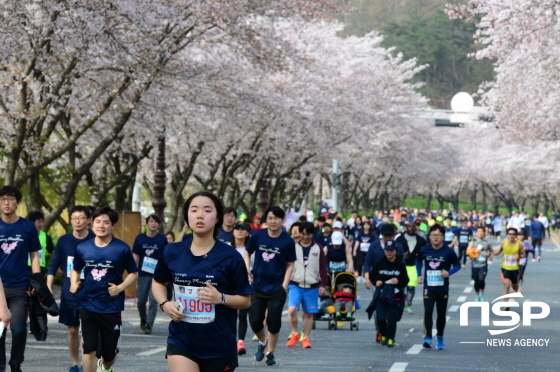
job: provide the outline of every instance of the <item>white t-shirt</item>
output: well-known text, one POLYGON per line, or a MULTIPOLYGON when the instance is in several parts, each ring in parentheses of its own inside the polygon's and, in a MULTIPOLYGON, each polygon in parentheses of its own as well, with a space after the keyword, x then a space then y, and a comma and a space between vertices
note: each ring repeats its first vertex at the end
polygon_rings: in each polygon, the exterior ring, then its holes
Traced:
POLYGON ((544 225, 545 229, 548 228, 549 224, 549 221, 547 217, 545 216, 541 216, 543 217, 538 217, 538 221, 539 221, 544 225))

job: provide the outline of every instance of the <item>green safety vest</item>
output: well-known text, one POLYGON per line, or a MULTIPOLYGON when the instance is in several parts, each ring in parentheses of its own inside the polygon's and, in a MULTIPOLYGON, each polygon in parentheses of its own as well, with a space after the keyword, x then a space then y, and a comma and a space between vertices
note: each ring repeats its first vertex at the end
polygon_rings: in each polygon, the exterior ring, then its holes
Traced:
MULTIPOLYGON (((47 242, 47 235, 44 231, 40 231, 39 234, 39 241, 41 246, 41 250, 39 252, 40 266, 42 267, 46 267, 46 257, 48 253, 47 248, 46 250, 47 242)), ((29 255, 28 262, 28 266, 31 266, 31 260, 29 255)))

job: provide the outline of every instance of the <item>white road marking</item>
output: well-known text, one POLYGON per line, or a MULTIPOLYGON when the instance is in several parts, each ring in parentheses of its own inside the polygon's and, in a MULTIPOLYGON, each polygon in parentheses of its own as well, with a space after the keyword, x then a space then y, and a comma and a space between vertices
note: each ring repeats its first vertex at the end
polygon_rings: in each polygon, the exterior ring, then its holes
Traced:
POLYGON ((474 285, 474 280, 471 280, 470 283, 470 285, 474 285))
MULTIPOLYGON (((68 350, 68 347, 64 347, 46 346, 42 346, 26 345, 27 348, 42 349, 49 349, 64 350, 68 350)), ((64 332, 67 333, 67 331, 64 332)))
POLYGON ((473 291, 473 287, 466 287, 463 292, 464 293, 471 293, 473 291))
POLYGON ((422 349, 423 349, 423 345, 421 344, 415 344, 405 353, 408 354, 419 354, 422 349))
POLYGON ((407 363, 398 362, 394 363, 389 371, 390 372, 404 372, 406 368, 408 365, 408 363, 407 363))
POLYGON ((448 321, 452 318, 450 316, 446 316, 446 322, 450 322, 448 321))
POLYGON ((449 309, 448 311, 451 312, 457 312, 459 310, 460 306, 456 305, 452 305, 449 309))
POLYGON ((465 302, 467 300, 467 296, 459 296, 457 300, 457 302, 465 302))
POLYGON ((165 347, 160 347, 162 348, 158 348, 142 352, 136 354, 136 355, 141 356, 147 356, 163 352, 165 352, 167 348, 165 347))

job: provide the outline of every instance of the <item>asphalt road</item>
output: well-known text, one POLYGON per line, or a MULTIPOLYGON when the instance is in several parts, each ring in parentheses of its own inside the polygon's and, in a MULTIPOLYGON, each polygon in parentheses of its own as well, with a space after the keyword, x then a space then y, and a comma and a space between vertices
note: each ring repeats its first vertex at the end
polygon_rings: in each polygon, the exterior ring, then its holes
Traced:
MULTIPOLYGON (((420 287, 413 305, 414 314, 404 316, 398 327, 395 348, 391 349, 376 344, 374 340, 375 328, 372 321, 368 321, 363 309, 355 313, 359 324, 359 331, 350 331, 347 324, 337 330, 327 330, 327 322, 319 322, 311 335, 313 349, 288 348, 284 345, 289 332, 285 316, 279 347, 276 351, 277 366, 269 367, 262 362, 256 362, 252 355, 256 347, 249 334, 246 342, 248 354, 239 358, 239 371, 252 371, 266 369, 281 371, 396 371, 417 372, 444 370, 449 371, 560 371, 560 347, 560 272, 560 245, 547 239, 544 246, 543 260, 539 262, 530 262, 526 270, 522 293, 524 297, 519 300, 520 307, 513 310, 523 318, 522 302, 535 301, 545 302, 550 308, 550 315, 544 319, 532 320, 531 325, 521 325, 516 329, 501 335, 491 336, 489 330, 511 328, 493 325, 493 321, 510 319, 490 314, 490 326, 481 326, 480 310, 470 309, 468 326, 460 326, 460 305, 466 301, 473 301, 474 295, 470 281, 470 266, 451 277, 450 299, 448 309, 448 321, 445 332, 446 350, 422 349, 422 300, 420 287), (543 344, 547 340, 545 346, 520 346, 519 342, 527 344, 527 340, 543 344)), ((152 335, 145 335, 140 331, 137 310, 130 300, 123 314, 123 334, 119 357, 113 368, 115 372, 149 371, 154 372, 167 370, 164 354, 168 320, 163 313, 159 313, 152 335)), ((50 328, 48 338, 45 342, 36 342, 30 334, 26 354, 26 360, 22 367, 23 371, 35 372, 66 371, 70 365, 66 344, 66 330, 53 318, 49 324, 50 328)), ((501 295, 502 286, 499 277, 499 265, 497 261, 490 268, 487 280, 486 299, 491 301, 501 295)), ((359 293, 362 303, 367 306, 372 296, 362 285, 359 293)), ((7 351, 10 346, 11 338, 8 333, 7 351)), ((534 308, 532 314, 539 313, 540 309, 534 308)))

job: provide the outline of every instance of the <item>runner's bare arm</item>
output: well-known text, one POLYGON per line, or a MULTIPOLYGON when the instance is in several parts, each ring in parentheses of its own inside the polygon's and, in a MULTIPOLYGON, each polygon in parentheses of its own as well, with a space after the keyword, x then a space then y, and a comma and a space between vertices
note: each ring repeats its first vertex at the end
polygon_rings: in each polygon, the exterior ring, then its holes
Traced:
POLYGON ((165 312, 172 320, 177 321, 181 321, 184 316, 182 312, 178 311, 176 307, 176 303, 173 301, 167 301, 167 292, 166 283, 160 283, 152 279, 152 291, 154 298, 159 305, 161 310, 165 312))
POLYGON ((286 270, 282 286, 287 291, 289 283, 293 273, 294 267, 295 266, 294 262, 287 262, 286 265, 286 270))

